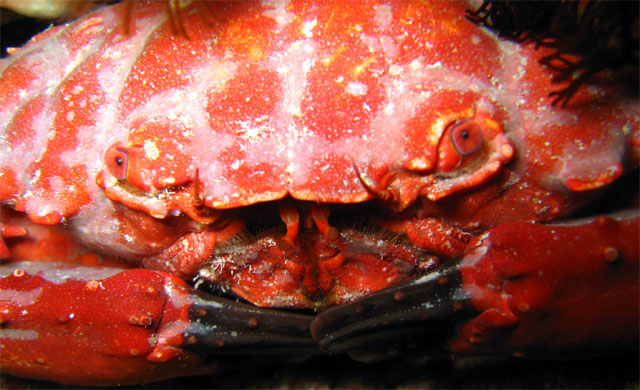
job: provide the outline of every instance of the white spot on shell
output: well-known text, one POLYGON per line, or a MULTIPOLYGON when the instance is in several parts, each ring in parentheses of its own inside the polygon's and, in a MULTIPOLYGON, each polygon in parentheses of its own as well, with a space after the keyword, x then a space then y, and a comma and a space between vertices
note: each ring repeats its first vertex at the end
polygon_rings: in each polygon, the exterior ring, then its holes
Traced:
MULTIPOLYGON (((412 71, 417 71, 421 69, 422 67, 422 62, 420 59, 416 59, 411 62, 409 66, 412 71)), ((441 64, 439 61, 435 63, 441 66, 441 64)), ((434 66, 429 66, 432 67, 434 66)))
POLYGON ((305 22, 303 23, 301 31, 304 36, 308 38, 314 37, 313 36, 313 31, 312 33, 313 28, 317 25, 317 21, 315 18, 314 20, 305 22))
POLYGON ((168 177, 160 181, 163 186, 167 186, 172 185, 176 182, 176 179, 173 177, 168 177))
POLYGON ((402 67, 398 65, 394 64, 390 65, 390 66, 388 71, 390 75, 395 76, 401 75, 402 73, 402 67))
POLYGON ((27 340, 36 340, 40 337, 37 332, 33 330, 11 329, 0 329, 0 338, 12 339, 27 340))
POLYGON ((10 289, 0 291, 0 300, 4 302, 9 302, 17 306, 21 307, 28 306, 34 303, 39 297, 42 293, 43 289, 41 287, 27 291, 18 291, 10 289))
POLYGON ((360 82, 352 82, 348 83, 345 89, 347 93, 348 93, 354 96, 362 96, 366 94, 367 92, 367 86, 364 84, 360 82))
POLYGON ((75 85, 71 91, 71 93, 75 95, 83 91, 83 87, 80 85, 75 85))
POLYGON ((143 147, 145 152, 145 157, 150 160, 154 160, 158 158, 159 156, 159 151, 154 141, 146 140, 143 147))
POLYGON ((384 4, 375 7, 375 11, 374 20, 376 24, 382 28, 387 28, 391 25, 393 18, 393 12, 389 4, 384 4))

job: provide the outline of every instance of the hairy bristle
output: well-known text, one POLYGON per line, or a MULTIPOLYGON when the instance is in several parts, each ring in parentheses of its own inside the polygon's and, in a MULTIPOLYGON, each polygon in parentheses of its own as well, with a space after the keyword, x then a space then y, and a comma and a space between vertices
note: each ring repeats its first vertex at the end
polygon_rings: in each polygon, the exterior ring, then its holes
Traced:
POLYGON ((538 45, 554 49, 554 53, 543 58, 539 61, 555 73, 552 83, 558 83, 571 80, 568 86, 550 93, 554 105, 560 104, 564 107, 579 88, 603 70, 617 71, 626 66, 638 67, 638 35, 639 3, 631 1, 605 1, 593 0, 584 2, 572 1, 549 2, 529 1, 499 1, 487 0, 475 11, 467 10, 467 17, 473 22, 484 25, 493 30, 501 37, 521 42, 531 40, 538 45), (568 54, 579 59, 567 59, 568 54))

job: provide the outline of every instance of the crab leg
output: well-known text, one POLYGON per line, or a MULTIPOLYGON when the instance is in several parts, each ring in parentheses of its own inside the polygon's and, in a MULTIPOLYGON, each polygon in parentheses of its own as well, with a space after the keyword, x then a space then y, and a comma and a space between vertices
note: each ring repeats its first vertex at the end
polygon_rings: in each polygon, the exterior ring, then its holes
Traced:
POLYGON ((637 348, 639 320, 638 286, 640 255, 640 218, 635 210, 627 212, 559 225, 541 225, 525 223, 514 223, 502 225, 476 238, 467 248, 466 255, 457 261, 446 263, 433 272, 411 282, 385 289, 350 304, 330 309, 318 315, 311 325, 312 334, 322 348, 333 353, 354 350, 367 350, 379 340, 407 338, 413 334, 423 338, 430 333, 458 332, 447 340, 450 351, 462 354, 510 354, 516 356, 552 357, 557 358, 593 355, 637 348))
POLYGON ((0 361, 4 373, 71 384, 112 385, 156 381, 175 376, 195 375, 219 371, 233 361, 233 357, 218 358, 212 355, 252 353, 300 356, 312 353, 315 345, 307 335, 310 316, 268 310, 226 300, 195 291, 179 278, 166 273, 142 269, 130 270, 82 267, 62 264, 20 262, 0 265, 0 361))

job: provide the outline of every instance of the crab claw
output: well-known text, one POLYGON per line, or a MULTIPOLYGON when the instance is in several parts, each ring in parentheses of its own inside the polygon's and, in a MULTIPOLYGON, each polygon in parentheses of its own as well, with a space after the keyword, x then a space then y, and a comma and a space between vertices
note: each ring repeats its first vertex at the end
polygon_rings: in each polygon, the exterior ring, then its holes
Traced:
POLYGON ((309 315, 266 309, 233 301, 202 292, 197 290, 192 297, 193 303, 189 308, 190 325, 184 333, 186 345, 185 349, 195 352, 202 356, 236 354, 259 355, 310 355, 318 352, 315 342, 311 338, 308 331, 312 317, 309 315))
MULTIPOLYGON (((351 303, 330 308, 320 313, 311 324, 311 333, 321 349, 333 354, 348 352, 355 358, 369 360, 379 352, 384 354, 399 347, 398 339, 408 340, 417 337, 424 339, 443 340, 453 332, 453 324, 474 314, 466 309, 465 303, 468 299, 462 291, 461 275, 455 262, 446 263, 429 273, 412 281, 401 283, 373 293, 351 303)), ((439 350, 443 345, 439 341, 434 347, 439 350)))
POLYGON ((452 352, 466 354, 506 354, 515 356, 569 358, 610 354, 638 348, 640 319, 638 286, 640 262, 640 217, 637 209, 597 217, 550 225, 519 223, 501 225, 470 244, 471 249, 460 263, 464 291, 472 297, 470 304, 481 313, 470 321, 460 324, 457 336, 448 341, 452 352))
POLYGON ((297 357, 317 351, 307 332, 311 316, 279 312, 209 296, 193 289, 182 280, 170 274, 143 269, 120 269, 79 266, 64 264, 19 262, 0 265, 0 340, 3 346, 0 361, 3 373, 76 385, 97 384, 105 386, 158 381, 176 376, 197 375, 223 370, 236 359, 235 355, 245 352, 297 357))
POLYGON ((565 358, 592 356, 618 352, 638 347, 638 286, 640 255, 640 218, 637 210, 561 224, 547 225, 524 223, 504 224, 481 235, 468 244, 463 258, 445 263, 435 270, 413 281, 381 290, 352 303, 327 310, 316 317, 309 328, 320 347, 331 353, 356 351, 356 355, 405 347, 420 342, 419 352, 429 355, 430 348, 444 346, 445 339, 450 351, 459 354, 498 354, 520 356, 565 358))

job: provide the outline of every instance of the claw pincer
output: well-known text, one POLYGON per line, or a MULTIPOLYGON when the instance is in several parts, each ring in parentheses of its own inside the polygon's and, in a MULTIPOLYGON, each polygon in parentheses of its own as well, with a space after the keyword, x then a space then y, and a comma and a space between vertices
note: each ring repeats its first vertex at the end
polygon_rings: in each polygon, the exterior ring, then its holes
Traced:
POLYGON ((310 316, 280 312, 197 293, 181 279, 167 273, 141 269, 94 268, 22 262, 1 265, 0 294, 0 334, 2 338, 0 361, 3 368, 16 374, 74 384, 111 385, 156 381, 174 376, 177 369, 185 375, 197 375, 225 370, 229 359, 216 359, 217 355, 255 354, 305 356, 313 352, 313 343, 307 332, 310 316))
POLYGON ((637 210, 613 216, 599 216, 594 219, 568 224, 542 225, 519 223, 501 225, 476 242, 477 246, 464 257, 460 265, 463 278, 463 291, 471 297, 471 305, 481 313, 458 329, 458 336, 449 341, 451 350, 458 353, 494 353, 498 351, 516 356, 547 357, 577 357, 597 354, 608 349, 624 350, 638 348, 639 308, 640 220, 637 210))
POLYGON ((563 224, 545 225, 526 223, 504 224, 481 235, 471 242, 462 258, 445 263, 426 275, 410 282, 395 285, 350 303, 322 311, 311 324, 311 332, 321 348, 332 353, 362 351, 369 352, 408 346, 415 337, 422 338, 421 353, 430 354, 447 340, 449 350, 458 354, 502 354, 543 358, 566 358, 596 355, 610 349, 623 350, 638 348, 639 307, 640 221, 637 210, 563 224))

